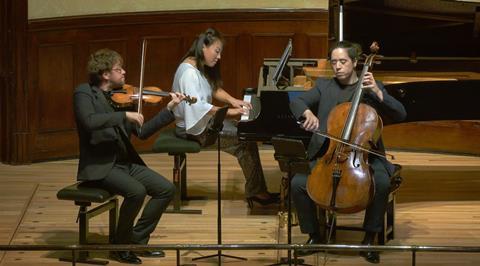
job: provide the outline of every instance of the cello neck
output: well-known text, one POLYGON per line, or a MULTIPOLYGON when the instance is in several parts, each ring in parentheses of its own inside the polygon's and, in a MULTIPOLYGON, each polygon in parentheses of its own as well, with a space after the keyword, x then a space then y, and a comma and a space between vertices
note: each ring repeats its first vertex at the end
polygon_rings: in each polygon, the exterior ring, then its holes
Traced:
POLYGON ((366 57, 360 76, 358 78, 357 84, 355 89, 355 93, 353 97, 351 107, 347 118, 345 124, 344 129, 342 133, 342 140, 348 141, 350 138, 355 119, 361 99, 363 92, 363 83, 365 74, 368 72, 373 63, 379 48, 377 43, 373 42, 370 48, 372 53, 366 57))

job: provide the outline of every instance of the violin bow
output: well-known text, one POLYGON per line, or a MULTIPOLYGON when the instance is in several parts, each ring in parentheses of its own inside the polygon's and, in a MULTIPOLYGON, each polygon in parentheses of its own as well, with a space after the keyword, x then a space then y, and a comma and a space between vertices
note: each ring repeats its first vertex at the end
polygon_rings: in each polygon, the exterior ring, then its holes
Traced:
MULTIPOLYGON (((147 40, 144 38, 142 41, 141 61, 140 75, 140 79, 138 91, 138 100, 137 113, 141 114, 142 113, 143 101, 142 102, 143 97, 144 75, 145 61, 147 44, 147 40)), ((138 132, 139 134, 141 131, 141 126, 137 126, 138 132)))
POLYGON ((137 111, 139 114, 142 113, 142 106, 143 92, 144 76, 145 60, 147 44, 147 40, 145 39, 143 39, 142 43, 141 62, 140 75, 140 79, 138 91, 138 106, 137 111))

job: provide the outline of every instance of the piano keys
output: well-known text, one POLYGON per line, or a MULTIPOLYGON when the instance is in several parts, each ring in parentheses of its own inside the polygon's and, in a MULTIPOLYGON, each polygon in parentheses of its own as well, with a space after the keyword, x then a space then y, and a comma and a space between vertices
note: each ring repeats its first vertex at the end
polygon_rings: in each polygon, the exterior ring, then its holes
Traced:
POLYGON ((259 98, 255 95, 255 90, 251 88, 246 88, 243 100, 244 101, 251 104, 252 105, 252 109, 247 111, 249 112, 248 113, 241 116, 240 122, 245 122, 252 121, 258 118, 258 117, 261 112, 261 104, 259 98))

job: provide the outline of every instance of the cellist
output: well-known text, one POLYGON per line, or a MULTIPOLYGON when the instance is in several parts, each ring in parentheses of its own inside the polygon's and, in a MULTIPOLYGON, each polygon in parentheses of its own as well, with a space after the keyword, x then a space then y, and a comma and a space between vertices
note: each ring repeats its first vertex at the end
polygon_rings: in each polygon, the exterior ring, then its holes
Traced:
MULTIPOLYGON (((329 55, 330 64, 334 74, 334 78, 318 78, 313 88, 305 92, 293 100, 289 106, 297 119, 304 119, 302 126, 305 130, 327 132, 327 118, 331 110, 338 104, 351 101, 359 78, 355 70, 361 51, 360 45, 346 41, 337 42, 330 50, 329 55)), ((363 227, 366 232, 362 244, 373 244, 376 234, 381 231, 388 198, 390 182, 389 177, 393 172, 393 165, 384 158, 369 154, 369 163, 373 171, 373 176, 375 187, 375 194, 372 201, 366 210, 363 227)), ((318 244, 325 243, 326 239, 320 224, 315 202, 309 197, 306 187, 307 175, 301 174, 296 174, 291 181, 292 198, 297 211, 301 232, 310 235, 306 244, 318 244)), ((362 85, 364 92, 362 102, 372 106, 382 118, 395 122, 403 120, 406 116, 406 112, 402 104, 387 93, 382 83, 375 80, 372 72, 366 72, 362 85)), ((330 140, 314 133, 309 144, 307 154, 311 168, 315 167, 315 162, 325 154, 330 140)), ((372 263, 380 263, 379 252, 360 252, 366 260, 372 263)), ((314 254, 314 250, 299 250, 297 256, 303 256, 314 254)), ((385 151, 381 137, 375 145, 378 151, 385 151)), ((325 215, 322 211, 320 215, 325 215)))

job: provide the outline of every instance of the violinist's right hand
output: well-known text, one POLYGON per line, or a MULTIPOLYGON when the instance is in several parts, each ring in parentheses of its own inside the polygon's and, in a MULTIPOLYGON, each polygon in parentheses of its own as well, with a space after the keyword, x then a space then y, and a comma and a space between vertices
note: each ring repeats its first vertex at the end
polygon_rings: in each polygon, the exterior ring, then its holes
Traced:
POLYGON ((143 115, 136 112, 126 112, 126 117, 129 122, 137 124, 138 126, 142 126, 144 122, 144 118, 143 115))
POLYGON ((319 120, 311 110, 308 109, 303 113, 303 118, 304 116, 305 120, 302 124, 302 126, 305 130, 309 131, 313 131, 318 129, 319 125, 319 120))

